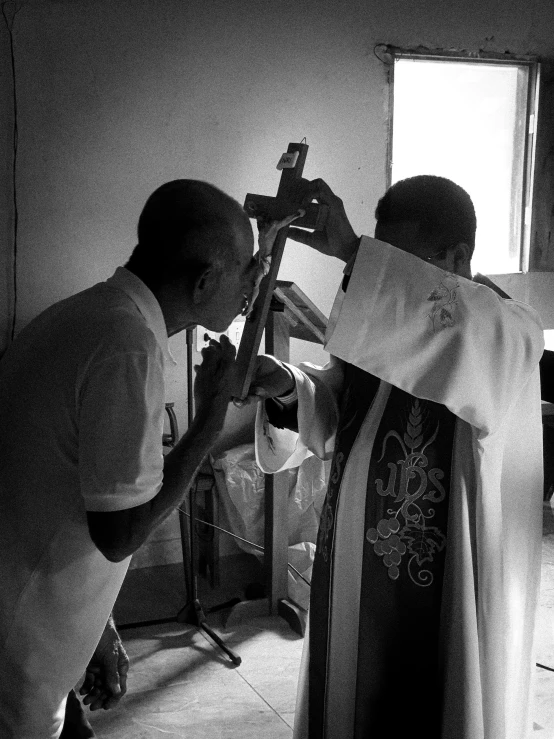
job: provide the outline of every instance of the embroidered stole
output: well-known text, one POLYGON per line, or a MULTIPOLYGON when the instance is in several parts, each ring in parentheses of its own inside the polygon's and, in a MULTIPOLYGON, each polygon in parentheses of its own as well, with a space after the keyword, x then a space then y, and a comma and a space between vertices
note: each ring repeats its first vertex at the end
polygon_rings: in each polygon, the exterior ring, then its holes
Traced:
MULTIPOLYGON (((455 416, 442 405, 419 399, 393 387, 379 423, 371 455, 367 484, 359 621, 357 672, 355 724, 352 728, 352 737, 405 736, 402 732, 424 727, 428 738, 440 736, 441 687, 438 683, 438 639, 446 541, 448 501, 455 416)), ((333 580, 336 513, 340 496, 348 496, 348 490, 341 489, 343 472, 353 445, 379 388, 379 379, 351 365, 345 365, 345 377, 339 424, 327 495, 321 517, 313 571, 310 610, 309 739, 325 739, 325 698, 327 681, 333 580)))

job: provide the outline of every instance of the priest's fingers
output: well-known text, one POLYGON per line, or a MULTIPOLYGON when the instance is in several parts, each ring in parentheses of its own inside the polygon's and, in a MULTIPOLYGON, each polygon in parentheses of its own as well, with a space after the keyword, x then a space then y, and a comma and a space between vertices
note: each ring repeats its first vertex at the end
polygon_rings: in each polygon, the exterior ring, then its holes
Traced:
POLYGON ((314 201, 331 207, 336 204, 342 203, 341 199, 335 194, 327 183, 321 178, 310 180, 302 178, 293 186, 292 195, 295 200, 301 204, 302 208, 314 201))
POLYGON ((303 191, 301 203, 305 206, 314 200, 321 205, 325 205, 329 210, 323 231, 315 232, 310 236, 298 233, 298 228, 293 230, 297 233, 292 234, 289 228, 289 234, 292 238, 308 245, 324 254, 336 257, 347 262, 356 250, 359 240, 350 223, 346 213, 342 199, 337 196, 323 179, 319 178, 312 181, 302 181, 299 186, 303 191))
MULTIPOLYGON (((327 183, 322 178, 318 178, 315 180, 311 181, 311 193, 309 190, 305 197, 311 195, 312 199, 319 203, 327 205, 331 207, 338 203, 342 203, 342 200, 335 194, 327 183)), ((304 204, 305 200, 301 202, 304 204)))
POLYGON ((321 251, 326 239, 322 238, 322 234, 319 232, 311 231, 297 227, 290 227, 287 233, 287 238, 306 245, 319 251, 321 251))
POLYGON ((290 239, 306 245, 327 256, 335 256, 342 259, 342 241, 334 236, 333 230, 326 228, 322 231, 309 231, 297 227, 293 228, 289 228, 287 235, 290 239))

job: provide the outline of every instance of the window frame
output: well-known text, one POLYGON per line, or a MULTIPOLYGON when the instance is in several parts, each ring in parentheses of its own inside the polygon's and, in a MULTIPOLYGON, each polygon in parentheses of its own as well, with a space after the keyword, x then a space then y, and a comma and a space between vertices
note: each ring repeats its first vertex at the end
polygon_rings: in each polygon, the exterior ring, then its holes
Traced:
POLYGON ((388 189, 392 185, 394 108, 394 79, 395 61, 402 59, 406 59, 469 63, 493 65, 527 67, 529 75, 525 116, 522 193, 520 215, 519 261, 519 272, 524 273, 529 272, 531 259, 530 250, 532 233, 533 195, 539 97, 539 89, 541 74, 541 64, 538 57, 507 54, 499 54, 492 52, 472 52, 420 49, 408 49, 383 44, 376 46, 376 55, 388 65, 388 114, 386 184, 388 189), (380 46, 380 54, 377 53, 380 46))

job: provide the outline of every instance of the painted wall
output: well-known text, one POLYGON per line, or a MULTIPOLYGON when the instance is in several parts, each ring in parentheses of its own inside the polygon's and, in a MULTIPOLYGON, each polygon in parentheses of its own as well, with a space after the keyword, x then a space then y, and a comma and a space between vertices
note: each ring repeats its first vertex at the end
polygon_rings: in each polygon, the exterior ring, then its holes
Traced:
MULTIPOLYGON (((0 179, 1 183, 0 192, 0 356, 7 344, 11 328, 12 288, 13 232, 14 209, 13 204, 13 126, 14 108, 9 36, 5 23, 0 23, 0 105, 2 112, 0 119, 0 179)), ((11 16, 7 13, 8 22, 11 16)))
POLYGON ((554 328, 554 272, 531 272, 527 274, 490 275, 491 279, 503 290, 513 298, 532 305, 539 311, 545 328, 550 329, 554 328))
MULTIPOLYGON (((17 328, 54 302, 109 276, 128 256, 135 242, 136 220, 149 193, 166 180, 181 177, 203 178, 221 187, 242 202, 246 191, 274 194, 280 177, 274 166, 289 142, 306 137, 310 147, 305 175, 324 178, 344 200, 355 229, 372 235, 374 205, 385 189, 388 97, 386 69, 373 53, 375 43, 554 55, 554 2, 544 0, 523 4, 518 0, 469 0, 463 4, 452 0, 349 0, 272 0, 17 0, 13 27, 19 136, 17 194, 19 221, 17 277, 17 328)), ((9 38, 5 25, 0 23, 0 101, 4 112, 1 117, 0 312, 0 352, 6 345, 10 320, 13 209, 10 205, 12 93, 9 65, 9 38)), ((329 312, 343 265, 290 242, 285 255, 280 276, 296 282, 325 313, 329 312)), ((176 401, 181 428, 185 428, 185 379, 183 363, 169 378, 169 399, 176 401)), ((294 343, 291 360, 324 361, 324 352, 294 343)), ((552 319, 548 291, 541 291, 540 309, 552 319)), ((172 341, 177 357, 184 358, 184 336, 172 341)))

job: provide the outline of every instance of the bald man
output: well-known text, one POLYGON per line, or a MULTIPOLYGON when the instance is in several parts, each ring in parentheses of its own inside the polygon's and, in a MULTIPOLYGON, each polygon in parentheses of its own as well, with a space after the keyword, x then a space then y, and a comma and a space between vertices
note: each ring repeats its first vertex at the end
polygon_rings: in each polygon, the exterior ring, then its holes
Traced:
MULTIPOLYGON (((225 337, 206 348, 196 378, 197 412, 193 423, 169 454, 162 456, 164 405, 164 365, 172 360, 168 351, 168 337, 198 324, 214 331, 224 331, 237 314, 248 307, 257 273, 251 225, 241 205, 216 188, 200 181, 178 180, 162 185, 147 201, 138 223, 138 243, 128 262, 109 279, 56 304, 34 319, 19 335, 0 362, 0 418, 2 457, 0 468, 0 732, 1 739, 47 739, 61 736, 67 695, 82 676, 95 650, 96 668, 102 661, 102 649, 116 651, 113 681, 123 683, 127 662, 107 621, 132 556, 152 531, 181 503, 195 473, 222 428, 228 402, 235 350, 225 337)), ((82 734, 66 725, 63 738, 82 734)), ((88 676, 94 680, 94 660, 88 676)))

